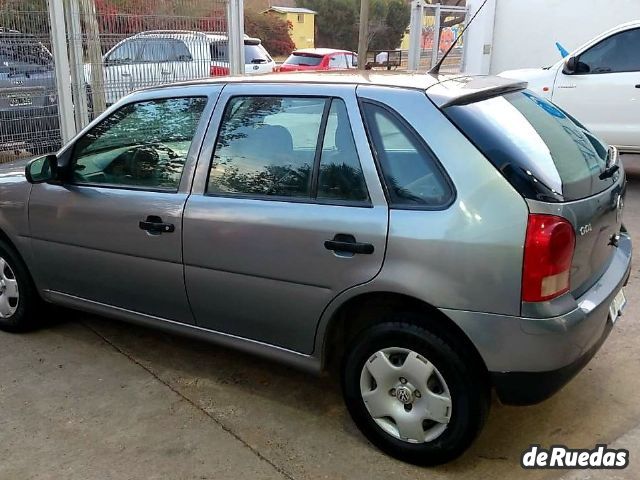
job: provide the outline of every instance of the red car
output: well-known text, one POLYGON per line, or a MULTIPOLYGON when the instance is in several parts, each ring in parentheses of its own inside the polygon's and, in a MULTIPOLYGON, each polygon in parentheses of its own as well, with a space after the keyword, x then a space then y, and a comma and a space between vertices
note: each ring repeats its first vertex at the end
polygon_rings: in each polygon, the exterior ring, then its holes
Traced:
POLYGON ((358 57, 356 53, 344 50, 321 48, 311 48, 309 49, 295 50, 279 68, 280 72, 305 71, 318 71, 356 69, 358 57))

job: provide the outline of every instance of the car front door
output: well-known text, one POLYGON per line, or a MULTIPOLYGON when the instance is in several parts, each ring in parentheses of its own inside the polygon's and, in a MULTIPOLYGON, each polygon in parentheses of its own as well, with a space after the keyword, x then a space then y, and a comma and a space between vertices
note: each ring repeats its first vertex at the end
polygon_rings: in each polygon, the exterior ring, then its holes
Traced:
POLYGON ((195 160, 212 107, 207 106, 213 100, 203 91, 195 96, 141 100, 124 105, 83 134, 68 151, 59 155, 59 162, 69 161, 64 183, 34 185, 29 202, 29 218, 33 252, 46 291, 59 299, 89 302, 182 322, 193 323, 184 287, 182 257, 182 214, 189 191, 195 160))
POLYGON ((617 33, 601 41, 577 56, 576 72, 570 75, 559 71, 552 100, 570 113, 610 144, 640 150, 640 61, 640 29, 636 28, 617 33))
POLYGON ((361 120, 353 86, 300 85, 292 86, 235 84, 225 87, 213 117, 199 162, 192 194, 187 203, 183 225, 185 277, 189 297, 198 326, 306 353, 312 352, 317 324, 323 310, 339 292, 373 279, 381 268, 385 251, 388 211, 361 120))

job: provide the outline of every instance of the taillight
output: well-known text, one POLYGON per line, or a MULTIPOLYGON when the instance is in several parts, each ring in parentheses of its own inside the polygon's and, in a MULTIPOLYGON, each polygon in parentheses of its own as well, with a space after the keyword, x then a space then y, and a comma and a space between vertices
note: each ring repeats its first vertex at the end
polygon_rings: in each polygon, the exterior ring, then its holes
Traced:
POLYGON ((213 64, 210 68, 210 76, 214 77, 223 76, 227 76, 231 73, 230 72, 229 68, 225 67, 217 66, 213 66, 213 64))
POLYGON ((525 243, 522 282, 522 301, 529 302, 539 302, 553 299, 569 291, 570 283, 570 272, 575 243, 575 233, 571 224, 565 219, 557 216, 540 214, 529 214, 525 243))

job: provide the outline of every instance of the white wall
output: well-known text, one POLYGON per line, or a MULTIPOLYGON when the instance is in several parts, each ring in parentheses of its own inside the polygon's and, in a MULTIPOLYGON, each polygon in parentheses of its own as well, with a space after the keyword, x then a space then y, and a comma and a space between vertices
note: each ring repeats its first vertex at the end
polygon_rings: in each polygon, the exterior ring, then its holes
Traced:
MULTIPOLYGON (((555 63, 562 58, 554 44, 559 41, 568 51, 572 51, 598 34, 621 23, 640 19, 640 0, 495 0, 496 2, 489 70, 475 73, 499 73, 505 70, 530 67, 538 67, 555 63)), ((472 0, 470 4, 478 1, 472 0)), ((476 26, 472 25, 470 31, 476 26)), ((475 20, 481 20, 480 16, 475 20)))
MULTIPOLYGON (((486 4, 473 21, 464 35, 464 71, 471 74, 489 74, 491 58, 491 53, 494 31, 494 24, 496 0, 487 0, 486 4)), ((467 0, 467 5, 469 9, 468 18, 471 19, 482 5, 485 0, 467 0)))

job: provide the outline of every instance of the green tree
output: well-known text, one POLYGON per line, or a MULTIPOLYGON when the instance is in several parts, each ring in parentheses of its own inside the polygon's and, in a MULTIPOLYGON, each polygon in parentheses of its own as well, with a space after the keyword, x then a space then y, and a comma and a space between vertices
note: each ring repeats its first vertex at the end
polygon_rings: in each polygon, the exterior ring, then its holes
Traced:
MULTIPOLYGON (((316 19, 316 45, 324 47, 332 47, 356 50, 358 43, 358 35, 360 0, 297 0, 297 5, 303 7, 310 8, 318 12, 316 19)), ((373 50, 394 49, 399 47, 404 33, 410 21, 410 7, 408 2, 404 0, 371 0, 369 28, 369 49, 373 50)))

